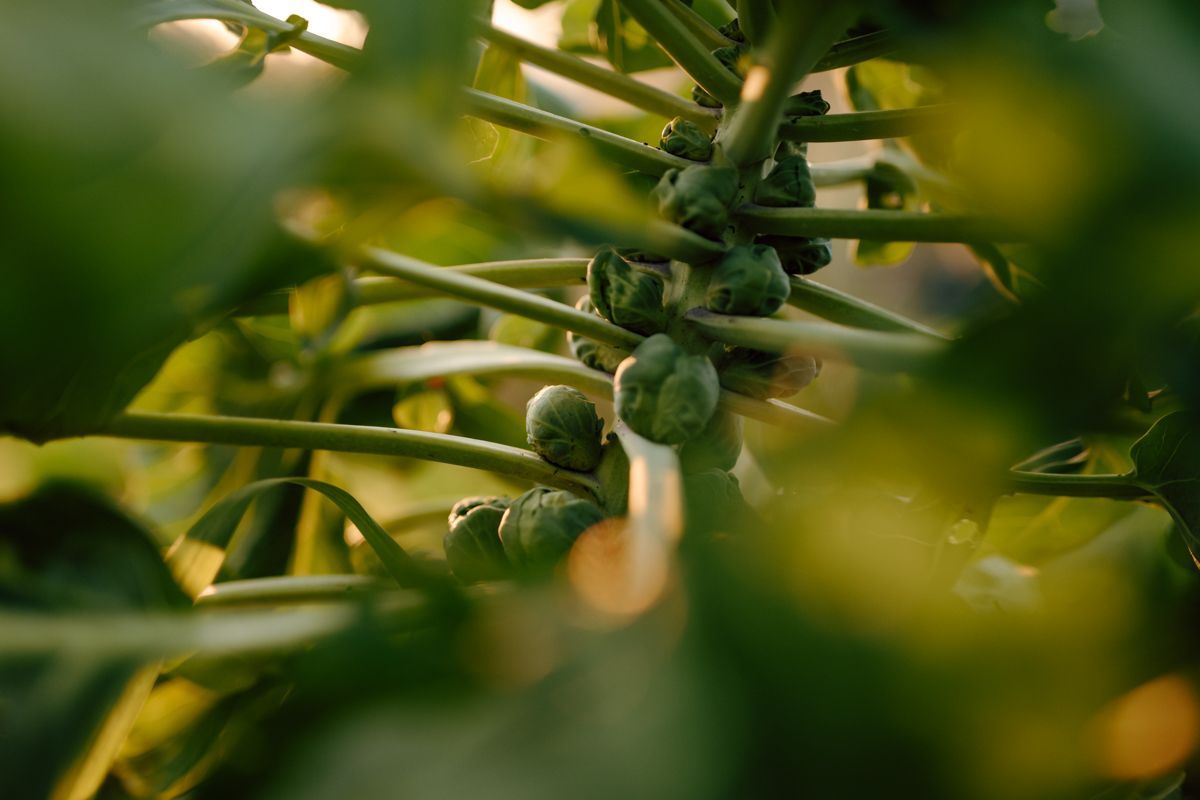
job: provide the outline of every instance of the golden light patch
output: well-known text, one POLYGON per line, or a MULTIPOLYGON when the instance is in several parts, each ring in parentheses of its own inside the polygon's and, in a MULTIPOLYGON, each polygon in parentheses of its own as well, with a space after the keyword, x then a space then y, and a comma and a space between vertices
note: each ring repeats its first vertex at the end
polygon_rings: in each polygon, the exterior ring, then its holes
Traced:
POLYGON ((1157 776, 1179 766, 1195 749, 1200 728, 1200 705, 1193 685, 1179 675, 1166 675, 1139 686, 1111 703, 1100 713, 1095 722, 1096 752, 1100 771, 1106 776, 1121 780, 1139 780, 1157 776))
POLYGON ((742 87, 741 96, 741 101, 756 101, 760 99, 770 79, 770 70, 762 65, 754 65, 747 73, 742 87))
POLYGON ((666 548, 661 545, 648 547, 634 540, 631 526, 623 519, 608 519, 596 524, 583 533, 572 548, 567 563, 567 574, 574 592, 591 608, 602 613, 622 618, 633 618, 654 606, 662 596, 668 584, 669 564, 666 548))

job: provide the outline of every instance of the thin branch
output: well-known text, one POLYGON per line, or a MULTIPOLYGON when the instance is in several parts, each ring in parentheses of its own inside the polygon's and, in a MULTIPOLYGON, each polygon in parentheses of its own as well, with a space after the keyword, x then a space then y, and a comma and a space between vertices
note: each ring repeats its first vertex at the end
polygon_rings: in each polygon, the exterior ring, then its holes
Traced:
POLYGON ((929 365, 943 348, 938 342, 928 336, 908 333, 886 333, 807 321, 721 315, 701 309, 695 309, 687 313, 687 319, 716 341, 774 352, 800 352, 834 360, 842 360, 864 368, 880 371, 918 371, 929 365))
POLYGON ((301 576, 277 576, 264 578, 229 581, 211 585, 197 596, 196 605, 204 607, 262 605, 281 605, 319 601, 344 600, 358 595, 396 589, 394 584, 377 578, 358 575, 305 575, 301 576))
POLYGON ((963 214, 910 212, 879 210, 854 210, 807 208, 772 208, 748 204, 736 210, 748 230, 758 233, 798 236, 820 236, 836 238, 923 242, 975 242, 979 241, 1018 242, 1024 238, 1002 223, 986 218, 963 214))
POLYGON ((471 275, 450 271, 401 254, 375 247, 366 247, 361 250, 361 264, 371 269, 441 291, 448 294, 579 333, 601 342, 628 348, 636 347, 644 338, 596 316, 542 296, 500 285, 471 275))
POLYGON ((791 290, 787 302, 797 308, 832 322, 852 327, 885 332, 915 333, 942 340, 948 339, 944 335, 922 324, 841 291, 805 278, 794 276, 790 278, 791 290))
POLYGON ((779 130, 782 137, 793 141, 814 142, 835 142, 904 137, 936 130, 942 130, 956 126, 959 122, 961 109, 953 104, 933 104, 911 108, 836 114, 802 118, 796 121, 783 123, 779 130))
MULTIPOLYGON (((706 19, 680 0, 663 0, 664 4, 699 42, 712 49, 732 45, 735 43, 711 25, 706 19)), ((732 10, 725 6, 729 10, 728 21, 736 17, 732 10)))
POLYGON ((622 6, 633 16, 684 71, 706 91, 725 105, 730 106, 738 102, 740 91, 740 82, 737 77, 722 65, 689 30, 687 26, 666 8, 660 0, 622 0, 622 6))
POLYGON ((463 88, 467 113, 478 118, 543 139, 570 138, 589 143, 613 161, 633 169, 660 176, 669 168, 685 168, 696 163, 670 154, 656 148, 586 124, 473 89, 463 88))
POLYGON ((896 50, 896 42, 888 31, 877 31, 848 39, 835 43, 813 68, 812 72, 828 71, 848 66, 874 58, 888 55, 896 50))
POLYGON ((510 52, 522 60, 535 65, 624 101, 638 108, 670 118, 678 116, 692 121, 710 131, 714 130, 720 117, 719 110, 706 108, 672 93, 654 87, 611 69, 606 69, 566 52, 540 46, 480 21, 477 26, 481 36, 489 42, 510 52))
MULTIPOLYGON (((441 267, 445 270, 476 276, 504 286, 527 289, 539 289, 581 285, 586 281, 587 258, 546 258, 488 262, 441 267)), ((349 298, 355 307, 443 296, 443 292, 400 279, 385 277, 367 277, 353 281, 349 298)), ((287 314, 289 290, 265 295, 249 302, 232 312, 235 317, 287 314)))
POLYGON ((1153 496, 1126 475, 1097 475, 1093 474, 1071 475, 1031 472, 1012 470, 1007 475, 1007 491, 1013 493, 1074 497, 1088 497, 1124 500, 1149 500, 1153 496))
POLYGON ((132 439, 323 450, 416 458, 501 473, 594 496, 600 488, 592 475, 556 468, 530 451, 459 436, 381 427, 237 417, 126 412, 117 416, 92 435, 132 439))
POLYGON ((750 68, 741 91, 741 104, 734 113, 727 128, 718 139, 723 141, 726 154, 733 163, 741 166, 758 162, 770 155, 784 105, 796 82, 811 70, 828 48, 845 29, 852 17, 856 5, 844 1, 824 0, 811 3, 792 3, 785 7, 761 56, 763 60, 750 68))

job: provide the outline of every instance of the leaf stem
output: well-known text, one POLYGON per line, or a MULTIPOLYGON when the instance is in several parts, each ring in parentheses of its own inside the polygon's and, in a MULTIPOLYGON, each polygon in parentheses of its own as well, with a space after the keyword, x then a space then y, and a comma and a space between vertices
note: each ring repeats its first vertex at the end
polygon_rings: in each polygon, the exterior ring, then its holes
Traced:
POLYGON ((117 416, 93 435, 135 439, 324 450, 417 458, 501 473, 594 496, 599 488, 594 476, 555 467, 531 452, 503 445, 452 435, 380 427, 237 417, 126 412, 117 416))
POLYGON ((734 164, 744 166, 766 159, 775 139, 784 105, 796 82, 809 72, 846 28, 854 13, 855 4, 841 0, 820 0, 806 3, 791 3, 784 7, 770 39, 761 53, 761 62, 751 67, 741 88, 741 103, 718 139, 723 141, 725 153, 734 164))
POLYGON ((350 596, 393 589, 395 585, 377 578, 358 575, 306 575, 302 576, 278 576, 225 582, 211 585, 196 597, 196 604, 202 607, 293 604, 345 599, 350 596))
POLYGON ((721 315, 701 309, 693 309, 685 317, 715 341, 775 352, 799 352, 836 360, 844 360, 864 368, 882 371, 915 371, 926 367, 943 347, 929 336, 911 333, 887 333, 807 321, 721 315))
POLYGON ((782 138, 802 142, 840 142, 903 137, 953 127, 958 123, 961 109, 954 104, 944 103, 909 108, 834 114, 802 118, 781 124, 779 131, 782 138))
POLYGON ((1090 497, 1123 500, 1143 500, 1152 497, 1151 493, 1134 483, 1130 475, 1095 474, 1071 475, 1011 470, 1007 477, 1007 491, 1014 493, 1075 497, 1090 497))
MULTIPOLYGON (((579 285, 585 282, 588 258, 547 258, 488 262, 439 267, 445 270, 476 276, 501 285, 517 288, 548 288, 579 285)), ((437 297, 445 293, 434 289, 396 278, 384 277, 368 277, 353 281, 351 297, 354 307, 437 297)), ((288 310, 288 291, 280 291, 261 296, 245 304, 233 312, 233 317, 286 314, 288 310)))
POLYGON ((965 214, 811 208, 774 208, 748 204, 737 209, 736 213, 752 232, 796 236, 822 236, 836 238, 924 242, 968 242, 983 241, 1020 242, 1023 238, 1017 232, 997 221, 965 214))
POLYGON ((507 312, 513 313, 579 333, 604 343, 629 348, 637 347, 643 337, 598 317, 545 297, 505 286, 471 275, 447 270, 395 252, 367 246, 360 251, 360 263, 367 268, 507 312))
POLYGON ((922 324, 836 289, 799 276, 793 276, 790 280, 791 288, 787 303, 795 307, 826 320, 851 327, 887 332, 915 333, 941 340, 949 338, 922 324))
POLYGON ((626 167, 659 176, 670 168, 684 168, 696 163, 599 128, 470 88, 463 88, 467 113, 492 123, 543 139, 570 138, 587 142, 611 160, 626 167))
POLYGON ((740 93, 740 83, 736 76, 724 67, 679 19, 659 0, 622 0, 622 5, 696 83, 726 106, 732 106, 738 102, 740 93))
POLYGON ((896 49, 895 40, 888 31, 877 31, 836 42, 810 71, 815 72, 827 71, 848 66, 874 58, 888 55, 896 49))
MULTIPOLYGON (((681 0, 663 0, 664 4, 700 43, 712 49, 731 45, 735 43, 714 27, 703 17, 681 0)), ((720 3, 715 6, 729 11, 727 22, 737 17, 726 4, 720 3)))
POLYGON ((638 108, 669 118, 682 117, 696 123, 710 132, 714 130, 720 117, 719 110, 706 108, 676 95, 649 85, 616 71, 598 66, 574 55, 535 44, 481 21, 477 25, 480 35, 487 41, 512 53, 522 60, 626 102, 638 108))

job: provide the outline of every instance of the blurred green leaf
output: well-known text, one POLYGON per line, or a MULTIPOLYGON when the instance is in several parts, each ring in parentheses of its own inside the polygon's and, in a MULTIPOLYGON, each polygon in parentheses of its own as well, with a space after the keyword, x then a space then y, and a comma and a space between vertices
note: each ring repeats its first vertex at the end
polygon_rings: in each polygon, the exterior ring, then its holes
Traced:
POLYGON ((510 314, 502 314, 493 323, 488 334, 488 339, 500 344, 552 353, 557 353, 562 349, 565 339, 561 329, 528 318, 510 314))
POLYGON ((568 0, 562 19, 562 31, 559 41, 560 48, 571 52, 602 55, 618 72, 631 73, 670 66, 674 63, 641 26, 621 7, 620 0, 568 0))
POLYGON ((393 407, 393 417, 397 426, 408 429, 442 433, 448 432, 454 424, 454 408, 447 393, 441 386, 442 381, 438 380, 403 388, 399 391, 396 403, 393 407))
POLYGON ((1135 442, 1130 452, 1134 465, 1134 478, 1160 501, 1170 513, 1195 560, 1200 554, 1200 429, 1194 416, 1182 410, 1160 418, 1143 437, 1135 442))

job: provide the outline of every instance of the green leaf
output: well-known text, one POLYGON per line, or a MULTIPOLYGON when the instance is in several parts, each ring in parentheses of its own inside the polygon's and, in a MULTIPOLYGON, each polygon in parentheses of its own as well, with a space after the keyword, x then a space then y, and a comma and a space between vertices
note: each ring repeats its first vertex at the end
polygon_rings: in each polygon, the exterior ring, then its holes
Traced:
POLYGON ((528 318, 510 314, 502 314, 493 324, 488 333, 489 339, 500 344, 551 353, 559 352, 564 343, 564 336, 561 329, 528 318))
POLYGON ((325 482, 299 477, 285 477, 256 481, 231 494, 210 508, 173 546, 168 558, 170 566, 182 585, 194 596, 209 585, 218 572, 227 546, 242 517, 251 503, 263 492, 287 484, 298 485, 321 493, 338 507, 358 528, 370 546, 376 551, 389 574, 402 586, 430 586, 431 578, 362 507, 355 498, 343 489, 325 482))
POLYGON ((1162 417, 1129 450, 1134 464, 1133 479, 1156 497, 1169 512, 1194 559, 1200 556, 1200 425, 1195 417, 1186 412, 1180 411, 1162 417))
POLYGON ((440 382, 402 389, 392 411, 393 418, 398 427, 409 429, 441 433, 446 433, 452 428, 454 421, 454 408, 446 391, 442 388, 440 382))
POLYGON ((88 4, 75 4, 68 14, 39 3, 17 2, 6 9, 6 24, 0 28, 0 71, 23 79, 0 84, 0 169, 6 188, 0 196, 0 233, 6 245, 0 259, 0 340, 21 345, 0 347, 0 428, 38 441, 91 431, 122 409, 156 372, 172 349, 215 317, 257 293, 309 275, 316 257, 288 249, 275 223, 274 196, 286 184, 309 175, 312 126, 270 101, 243 102, 213 75, 183 67, 126 24, 125 16, 88 4))
POLYGON ((570 0, 563 14, 559 47, 570 52, 602 55, 618 72, 631 73, 669 66, 673 63, 641 25, 621 8, 620 0, 570 0))

